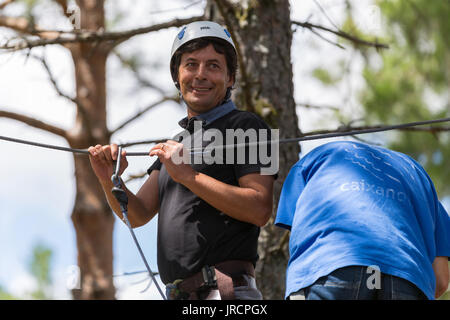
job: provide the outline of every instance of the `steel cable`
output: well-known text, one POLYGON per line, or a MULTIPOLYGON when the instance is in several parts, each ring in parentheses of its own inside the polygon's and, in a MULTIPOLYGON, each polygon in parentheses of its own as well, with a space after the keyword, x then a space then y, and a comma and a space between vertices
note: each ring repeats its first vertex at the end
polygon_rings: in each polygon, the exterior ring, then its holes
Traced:
MULTIPOLYGON (((374 128, 362 129, 341 132, 337 131, 337 132, 318 134, 309 136, 303 136, 291 138, 287 138, 270 141, 265 141, 226 145, 222 146, 215 146, 212 148, 217 148, 221 147, 226 148, 234 148, 261 144, 274 143, 278 143, 280 144, 298 142, 316 140, 337 137, 348 136, 394 130, 402 129, 424 125, 437 123, 450 122, 450 118, 442 118, 438 119, 422 121, 386 126, 379 126, 374 128)), ((45 148, 81 154, 90 154, 86 149, 78 149, 47 144, 41 143, 15 138, 0 136, 0 140, 29 145, 45 148)), ((147 156, 150 152, 127 152, 127 156, 147 156)), ((202 152, 204 148, 190 148, 189 152, 202 152)))

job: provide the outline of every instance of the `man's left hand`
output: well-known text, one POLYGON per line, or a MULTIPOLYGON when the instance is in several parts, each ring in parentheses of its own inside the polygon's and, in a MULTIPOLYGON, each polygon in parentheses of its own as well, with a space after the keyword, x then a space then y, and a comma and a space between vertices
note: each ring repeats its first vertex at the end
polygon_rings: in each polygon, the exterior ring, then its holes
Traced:
POLYGON ((166 142, 157 144, 151 149, 149 155, 152 156, 157 156, 166 169, 169 174, 174 181, 179 183, 183 183, 183 181, 188 179, 196 173, 194 169, 189 165, 190 161, 190 157, 189 152, 182 143, 177 142, 173 140, 167 140, 166 142))

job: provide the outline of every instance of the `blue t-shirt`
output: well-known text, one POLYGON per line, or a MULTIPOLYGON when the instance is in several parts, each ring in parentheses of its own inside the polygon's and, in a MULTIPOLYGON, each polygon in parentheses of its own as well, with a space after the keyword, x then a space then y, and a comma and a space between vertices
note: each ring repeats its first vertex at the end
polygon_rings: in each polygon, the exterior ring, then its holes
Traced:
POLYGON ((339 268, 352 265, 378 266, 381 272, 403 278, 415 284, 430 299, 434 299, 435 281, 432 263, 436 256, 450 256, 450 217, 438 199, 433 183, 422 167, 411 158, 401 153, 356 142, 333 142, 321 146, 313 150, 293 166, 284 183, 280 198, 275 224, 291 230, 289 247, 290 251, 286 282, 286 296, 312 284, 319 278, 326 275, 339 268))

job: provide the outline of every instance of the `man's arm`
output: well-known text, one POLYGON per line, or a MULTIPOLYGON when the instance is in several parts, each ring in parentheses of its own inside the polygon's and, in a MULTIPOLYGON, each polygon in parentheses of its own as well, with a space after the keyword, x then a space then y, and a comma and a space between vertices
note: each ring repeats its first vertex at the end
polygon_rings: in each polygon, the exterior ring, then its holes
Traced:
POLYGON ((260 175, 259 173, 254 173, 243 176, 238 180, 239 186, 229 185, 202 173, 197 172, 188 164, 183 163, 179 164, 175 164, 172 160, 172 154, 182 152, 183 145, 173 141, 169 141, 164 144, 157 145, 151 149, 150 156, 157 155, 173 180, 184 185, 198 196, 220 211, 235 219, 254 224, 258 226, 264 226, 270 218, 272 212, 273 198, 273 184, 274 180, 273 176, 260 175))
POLYGON ((439 298, 441 295, 445 293, 448 287, 449 283, 449 274, 448 257, 436 257, 432 265, 436 279, 436 285, 435 298, 439 298))
MULTIPOLYGON (((122 181, 122 188, 126 193, 128 197, 128 203, 127 207, 128 211, 128 218, 131 225, 134 228, 142 226, 149 222, 156 214, 159 208, 158 189, 158 181, 159 171, 154 170, 149 177, 137 193, 136 195, 129 190, 122 181)), ((111 192, 111 191, 114 186, 111 180, 100 182, 108 202, 111 208, 121 220, 123 216, 118 202, 115 197, 111 192)))
POLYGON ((214 207, 231 217, 238 220, 254 224, 261 227, 265 225, 271 216, 272 210, 272 204, 273 176, 264 176, 257 173, 249 174, 244 176, 239 179, 239 187, 226 184, 211 177, 194 171, 183 178, 179 182, 184 185, 194 193, 214 207))
MULTIPOLYGON (((122 187, 128 197, 128 216, 130 223, 133 228, 141 226, 145 224, 155 216, 159 208, 159 200, 158 181, 159 171, 154 170, 146 181, 136 195, 129 191, 122 180, 122 187)), ((113 161, 117 159, 117 145, 109 145, 103 146, 89 147, 91 165, 103 189, 108 202, 111 208, 119 218, 124 219, 118 202, 111 191, 114 186, 111 180, 111 176, 114 170, 113 161)), ((118 174, 121 175, 128 165, 125 152, 122 152, 121 167, 118 174)))

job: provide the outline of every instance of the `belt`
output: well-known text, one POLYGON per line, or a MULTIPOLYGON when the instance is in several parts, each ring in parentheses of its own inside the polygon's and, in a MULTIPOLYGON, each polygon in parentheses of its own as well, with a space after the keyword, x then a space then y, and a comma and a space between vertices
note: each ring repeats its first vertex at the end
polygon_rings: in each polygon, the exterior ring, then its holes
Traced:
POLYGON ((251 262, 238 260, 231 260, 229 261, 222 262, 212 266, 204 266, 201 271, 183 280, 174 282, 169 288, 174 288, 177 294, 172 298, 177 299, 186 299, 195 300, 199 299, 198 293, 199 289, 208 288, 218 288, 222 300, 234 300, 234 287, 249 285, 243 274, 255 277, 254 265, 251 262))

